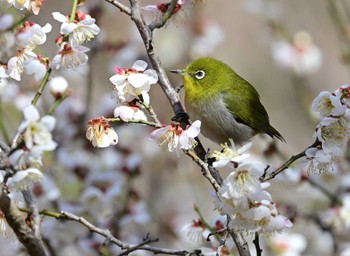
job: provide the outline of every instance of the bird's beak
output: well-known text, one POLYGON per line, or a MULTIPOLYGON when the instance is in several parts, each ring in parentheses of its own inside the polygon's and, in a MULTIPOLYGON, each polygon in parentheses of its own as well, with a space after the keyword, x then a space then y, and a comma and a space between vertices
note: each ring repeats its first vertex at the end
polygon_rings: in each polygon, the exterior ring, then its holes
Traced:
POLYGON ((170 72, 182 75, 182 76, 187 75, 189 74, 184 70, 170 70, 170 72))

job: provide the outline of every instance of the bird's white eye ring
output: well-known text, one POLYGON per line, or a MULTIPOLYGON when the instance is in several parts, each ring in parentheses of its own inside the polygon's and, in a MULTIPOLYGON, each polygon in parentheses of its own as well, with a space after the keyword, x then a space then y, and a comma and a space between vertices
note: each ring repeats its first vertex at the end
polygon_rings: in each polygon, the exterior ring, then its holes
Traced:
POLYGON ((198 72, 197 70, 195 74, 194 74, 197 79, 199 79, 199 80, 204 78, 205 76, 205 72, 202 70, 198 70, 198 72))

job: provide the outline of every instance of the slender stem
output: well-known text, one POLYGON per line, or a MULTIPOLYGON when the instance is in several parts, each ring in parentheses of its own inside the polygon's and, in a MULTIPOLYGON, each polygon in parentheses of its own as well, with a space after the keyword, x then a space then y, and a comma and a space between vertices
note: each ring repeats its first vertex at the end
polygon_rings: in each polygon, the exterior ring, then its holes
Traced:
POLYGON ((37 103, 42 94, 45 87, 47 83, 51 73, 52 69, 50 68, 49 67, 43 79, 44 80, 42 80, 38 90, 35 95, 31 103, 35 106, 37 103))
POLYGON ((10 145, 11 141, 9 135, 7 131, 5 122, 4 118, 3 107, 2 101, 0 98, 0 129, 4 139, 7 145, 10 145))
POLYGON ((316 147, 316 146, 320 145, 320 143, 317 139, 314 143, 302 152, 298 154, 293 156, 287 161, 277 169, 268 175, 266 175, 267 173, 265 172, 263 176, 260 177, 260 181, 263 182, 267 181, 272 179, 280 173, 287 169, 292 163, 306 155, 305 152, 310 148, 316 147))
POLYGON ((61 97, 57 98, 53 105, 50 108, 47 113, 49 114, 47 115, 52 115, 56 110, 59 105, 68 97, 70 96, 66 94, 62 95, 61 97))
POLYGON ((73 3, 70 16, 69 22, 73 22, 75 18, 76 10, 77 10, 78 0, 73 0, 73 3))
MULTIPOLYGON (((131 120, 127 122, 124 123, 131 123, 147 125, 153 127, 160 128, 162 127, 161 124, 156 123, 143 120, 131 120)), ((119 118, 105 118, 107 121, 112 122, 125 122, 119 118)))

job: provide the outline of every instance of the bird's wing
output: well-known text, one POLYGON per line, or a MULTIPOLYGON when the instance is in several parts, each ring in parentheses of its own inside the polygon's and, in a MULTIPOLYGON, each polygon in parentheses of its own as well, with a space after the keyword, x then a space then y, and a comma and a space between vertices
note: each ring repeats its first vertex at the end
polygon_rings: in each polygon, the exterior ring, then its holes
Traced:
POLYGON ((269 134, 271 132, 268 115, 264 107, 261 103, 257 92, 249 83, 242 79, 244 82, 238 87, 228 89, 223 95, 223 99, 225 104, 237 121, 247 125, 257 132, 261 132, 269 134))

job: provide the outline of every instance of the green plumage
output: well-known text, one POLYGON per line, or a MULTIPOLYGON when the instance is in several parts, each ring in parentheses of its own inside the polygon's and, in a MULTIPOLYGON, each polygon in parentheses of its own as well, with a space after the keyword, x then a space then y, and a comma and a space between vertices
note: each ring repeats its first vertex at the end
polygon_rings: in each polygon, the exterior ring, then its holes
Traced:
POLYGON ((218 143, 223 143, 232 138, 236 143, 241 144, 247 141, 254 135, 258 133, 265 133, 272 137, 276 137, 282 141, 284 140, 280 133, 270 125, 268 115, 263 105, 261 104, 259 95, 255 88, 224 63, 215 59, 207 57, 195 60, 188 65, 184 71, 176 71, 184 76, 185 100, 186 108, 192 120, 197 119, 202 120, 202 133, 207 137, 218 143))

